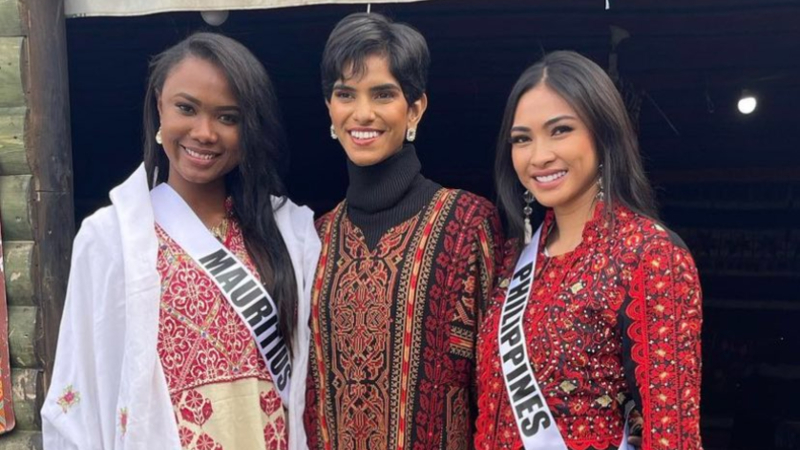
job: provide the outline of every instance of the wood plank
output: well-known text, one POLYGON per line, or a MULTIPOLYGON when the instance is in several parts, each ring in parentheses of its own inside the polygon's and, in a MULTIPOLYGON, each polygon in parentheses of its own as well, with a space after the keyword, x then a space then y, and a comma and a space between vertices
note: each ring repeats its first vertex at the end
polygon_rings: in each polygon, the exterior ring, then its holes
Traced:
POLYGON ((22 69, 26 67, 26 62, 23 55, 24 37, 0 37, 0 107, 20 107, 25 105, 25 89, 23 84, 22 69))
POLYGON ((31 241, 9 241, 3 243, 3 254, 5 265, 5 278, 7 299, 10 306, 34 306, 34 288, 32 280, 33 267, 34 263, 34 243, 31 241))
POLYGON ((35 252, 37 271, 34 275, 35 297, 41 312, 42 328, 36 346, 44 365, 44 388, 47 389, 52 368, 69 272, 69 263, 74 232, 74 216, 72 182, 72 160, 69 109, 69 95, 66 32, 63 12, 64 0, 27 0, 23 3, 24 17, 29 17, 27 55, 30 69, 26 72, 29 91, 27 99, 29 111, 25 143, 29 153, 29 163, 36 182, 36 201, 33 205, 35 252))
POLYGON ((41 367, 40 361, 38 360, 35 348, 37 340, 37 332, 42 332, 37 327, 39 320, 39 312, 37 307, 31 307, 13 306, 8 308, 9 312, 9 347, 11 363, 12 367, 21 368, 36 368, 41 367))
POLYGON ((4 450, 43 450, 42 437, 40 432, 27 431, 21 430, 16 430, 6 435, 0 437, 0 446, 4 450))
POLYGON ((14 241, 33 240, 31 205, 31 185, 32 177, 28 175, 17 175, 13 176, 0 176, 0 218, 2 222, 3 238, 7 241, 14 241))
POLYGON ((22 36, 24 31, 24 26, 21 20, 19 5, 19 0, 0 0, 0 36, 22 36))
POLYGON ((0 175, 14 175, 27 174, 31 173, 30 168, 28 164, 24 139, 27 109, 23 107, 5 108, 0 109, 0 175))
POLYGON ((16 428, 19 430, 39 430, 41 426, 40 414, 41 402, 43 398, 42 371, 37 369, 12 369, 12 390, 16 422, 16 428))

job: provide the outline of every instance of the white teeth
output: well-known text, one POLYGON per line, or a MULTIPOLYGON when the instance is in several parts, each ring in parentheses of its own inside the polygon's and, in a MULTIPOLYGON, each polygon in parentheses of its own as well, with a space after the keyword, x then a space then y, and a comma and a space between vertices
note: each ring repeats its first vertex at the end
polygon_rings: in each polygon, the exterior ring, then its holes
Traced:
POLYGON ((193 157, 205 160, 210 160, 216 157, 218 155, 210 154, 202 154, 185 147, 183 147, 186 152, 193 157))
POLYGON ((562 171, 549 175, 545 176, 541 176, 535 177, 536 181, 544 183, 551 182, 564 176, 567 172, 566 171, 562 171))
POLYGON ((350 132, 351 136, 356 139, 360 139, 363 140, 376 138, 381 134, 377 131, 355 131, 355 130, 350 132))

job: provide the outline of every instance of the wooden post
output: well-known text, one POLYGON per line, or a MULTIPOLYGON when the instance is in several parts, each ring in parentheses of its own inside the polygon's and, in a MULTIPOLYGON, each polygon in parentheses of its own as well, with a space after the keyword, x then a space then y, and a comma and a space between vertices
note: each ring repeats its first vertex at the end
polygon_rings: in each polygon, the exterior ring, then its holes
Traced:
POLYGON ((12 364, 12 392, 17 420, 17 430, 0 437, 0 448, 11 450, 42 449, 40 410, 52 369, 68 274, 72 239, 74 235, 74 212, 72 196, 72 171, 65 30, 63 0, 0 0, 0 211, 2 215, 5 271, 10 320, 9 341, 12 364))
POLYGON ((67 284, 72 243, 75 231, 73 198, 71 138, 69 116, 69 96, 64 0, 26 0, 28 32, 28 117, 26 137, 30 165, 34 178, 32 211, 34 227, 35 255, 38 265, 35 277, 35 296, 41 309, 42 329, 37 346, 44 367, 44 389, 49 385, 67 284))

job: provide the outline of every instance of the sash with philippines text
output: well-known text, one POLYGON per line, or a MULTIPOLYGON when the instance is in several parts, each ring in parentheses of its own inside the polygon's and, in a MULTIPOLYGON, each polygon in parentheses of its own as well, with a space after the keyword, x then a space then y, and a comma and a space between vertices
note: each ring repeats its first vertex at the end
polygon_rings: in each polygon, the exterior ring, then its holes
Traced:
MULTIPOLYGON (((523 319, 533 285, 542 227, 540 226, 522 253, 516 265, 513 276, 510 282, 501 314, 498 338, 504 381, 521 439, 526 450, 568 450, 536 379, 533 368, 527 353, 527 341, 524 334, 523 319)), ((629 448, 627 443, 628 433, 627 420, 629 409, 626 409, 623 439, 618 449, 625 450, 629 448)))
POLYGON ((245 324, 253 337, 285 405, 289 405, 291 365, 289 350, 278 328, 278 310, 270 295, 262 284, 244 264, 215 238, 179 195, 165 182, 151 190, 152 205, 156 223, 195 261, 214 282, 245 324))

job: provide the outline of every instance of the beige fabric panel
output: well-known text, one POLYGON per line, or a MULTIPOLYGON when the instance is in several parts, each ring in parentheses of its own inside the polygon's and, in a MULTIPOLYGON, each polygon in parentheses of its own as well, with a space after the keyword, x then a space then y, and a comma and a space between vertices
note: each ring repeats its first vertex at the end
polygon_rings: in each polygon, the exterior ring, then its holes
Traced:
POLYGON ((128 0, 124 1, 116 0, 65 0, 65 14, 67 18, 98 16, 133 16, 176 11, 235 10, 258 9, 265 9, 326 4, 406 3, 418 2, 427 0, 271 0, 128 0))

